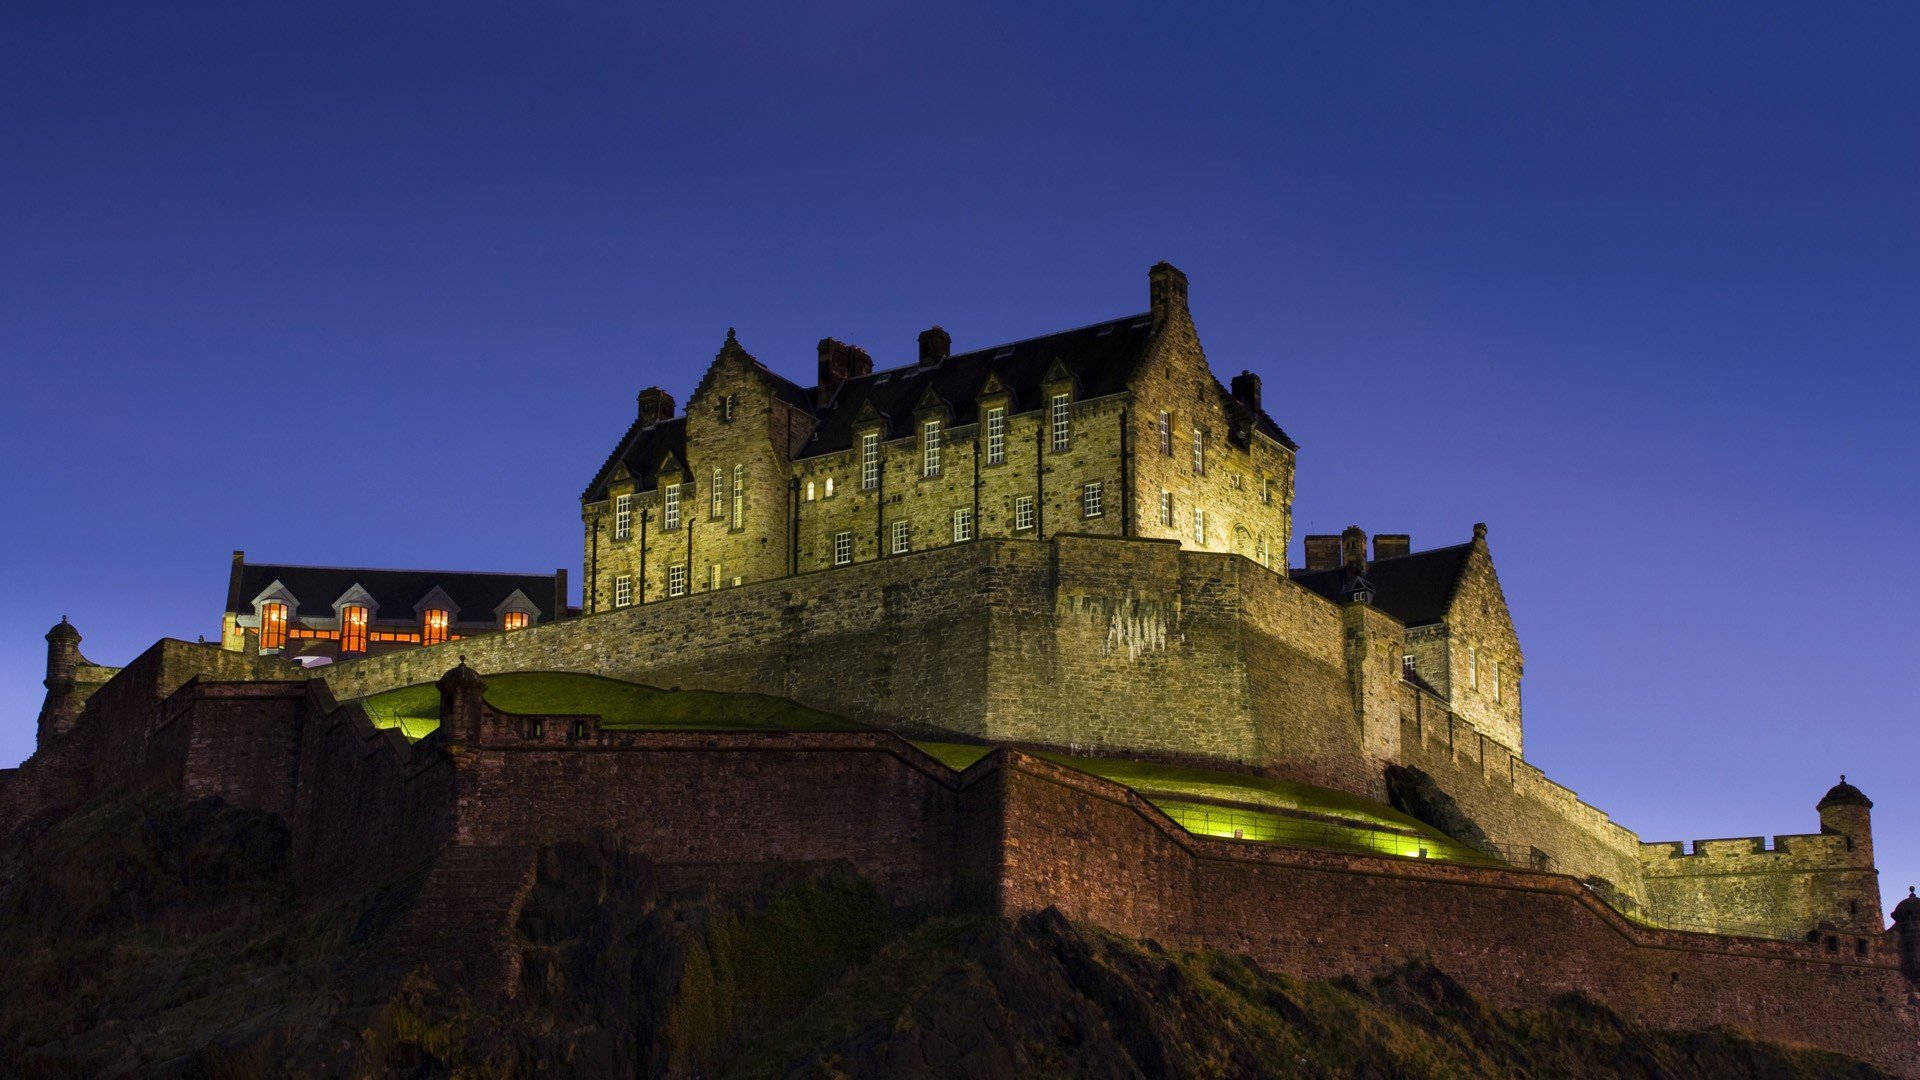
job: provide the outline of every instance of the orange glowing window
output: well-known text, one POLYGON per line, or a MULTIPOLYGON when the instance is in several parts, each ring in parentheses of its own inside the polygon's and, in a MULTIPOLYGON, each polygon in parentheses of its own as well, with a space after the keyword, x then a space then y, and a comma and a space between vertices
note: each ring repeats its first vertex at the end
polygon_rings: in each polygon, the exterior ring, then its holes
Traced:
POLYGON ((341 642, 340 651, 344 653, 366 652, 368 637, 368 610, 365 606, 350 605, 341 608, 341 642))
POLYGON ((423 619, 421 640, 423 644, 438 644, 446 641, 448 637, 449 614, 446 610, 430 609, 423 612, 423 619))
POLYGON ((526 628, 530 622, 530 616, 523 612, 508 612, 503 615, 503 626, 505 630, 512 631, 526 628))
POLYGON ((288 638, 288 609, 284 603, 264 603, 261 608, 260 647, 265 648, 284 648, 288 638))

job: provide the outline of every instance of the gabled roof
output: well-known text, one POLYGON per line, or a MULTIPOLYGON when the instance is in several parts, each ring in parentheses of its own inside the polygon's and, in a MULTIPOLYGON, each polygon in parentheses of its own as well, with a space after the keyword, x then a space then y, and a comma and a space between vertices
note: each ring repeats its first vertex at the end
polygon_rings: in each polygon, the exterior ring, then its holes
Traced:
POLYGON ((658 466, 670 454, 684 462, 686 453, 686 417, 681 416, 645 425, 637 418, 604 462, 582 494, 583 501, 597 501, 607 497, 609 484, 617 466, 624 464, 634 480, 636 490, 645 491, 658 487, 658 466))
MULTIPOLYGON (((1471 542, 1368 563, 1366 577, 1373 591, 1372 605, 1411 628, 1441 623, 1455 598, 1473 547, 1471 542)), ((1319 571, 1293 570, 1289 575, 1295 582, 1337 603, 1345 601, 1345 568, 1337 567, 1319 571)))
POLYGON ((496 608, 518 590, 539 609, 541 622, 566 617, 566 611, 556 611, 561 575, 353 568, 250 563, 239 567, 230 584, 226 608, 229 613, 252 614, 252 600, 278 580, 297 602, 296 617, 331 617, 333 603, 357 583, 372 597, 378 620, 412 620, 417 602, 439 587, 457 606, 460 622, 488 622, 494 620, 496 608))

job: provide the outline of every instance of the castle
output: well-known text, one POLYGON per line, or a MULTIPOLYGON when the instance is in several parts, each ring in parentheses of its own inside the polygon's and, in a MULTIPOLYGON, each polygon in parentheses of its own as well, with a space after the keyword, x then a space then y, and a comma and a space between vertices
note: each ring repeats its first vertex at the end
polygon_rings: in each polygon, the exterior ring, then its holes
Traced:
POLYGON ((122 669, 89 664, 64 619, 49 633, 48 690, 35 757, 0 775, 0 817, 16 835, 113 785, 153 781, 283 813, 311 889, 364 888, 430 862, 421 908, 472 901, 475 880, 496 884, 471 919, 420 918, 421 962, 454 962, 506 988, 497 929, 526 891, 531 853, 593 822, 694 881, 723 882, 764 863, 851 865, 903 905, 983 904, 1010 913, 1043 907, 1172 945, 1226 947, 1305 975, 1365 974, 1399 958, 1424 955, 1498 999, 1523 1004, 1576 988, 1641 1018, 1678 1025, 1726 1024, 1848 1052, 1920 1076, 1920 900, 1907 899, 1884 929, 1867 796, 1843 780, 1817 801, 1818 832, 1765 838, 1646 843, 1524 759, 1523 658, 1481 524, 1456 543, 1417 551, 1406 534, 1306 536, 1304 567, 1287 566, 1297 447, 1266 411, 1257 374, 1216 380, 1188 313, 1186 276, 1164 263, 1151 268, 1146 313, 957 355, 938 326, 921 334, 912 363, 876 371, 867 351, 829 338, 817 344, 817 384, 803 388, 756 360, 730 331, 683 413, 655 386, 582 494, 582 604, 568 606, 565 575, 483 575, 250 565, 236 552, 220 646, 164 641, 122 669), (565 673, 689 691, 769 695, 846 719, 846 730, 636 729, 584 711, 506 707, 492 692, 523 672, 565 673), (379 702, 431 685, 437 706, 424 735, 385 723, 379 702))

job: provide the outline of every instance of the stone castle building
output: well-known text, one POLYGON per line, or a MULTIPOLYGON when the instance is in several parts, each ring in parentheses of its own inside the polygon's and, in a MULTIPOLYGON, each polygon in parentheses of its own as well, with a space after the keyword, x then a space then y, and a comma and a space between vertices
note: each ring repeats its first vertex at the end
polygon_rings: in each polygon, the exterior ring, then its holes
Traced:
MULTIPOLYGON (((1804 835, 1647 843, 1525 759, 1524 659, 1483 524, 1423 551, 1404 533, 1306 535, 1303 566, 1288 566, 1298 448, 1266 411, 1257 374, 1216 379, 1188 312, 1186 276, 1164 263, 1151 268, 1146 313, 955 355, 942 329, 923 332, 911 363, 878 369, 862 348, 822 339, 813 387, 784 379, 729 334, 686 404, 653 387, 583 493, 582 603, 570 610, 563 577, 432 574, 234 564, 221 648, 165 640, 122 670, 87 663, 64 621, 49 633, 48 693, 36 756, 0 777, 0 822, 16 829, 139 777, 286 814, 304 879, 318 890, 371 886, 429 859, 460 898, 497 874, 504 927, 538 849, 592 824, 703 883, 763 863, 851 865, 904 905, 983 903, 1008 913, 1045 908, 1173 945, 1227 948, 1306 976, 1365 975, 1407 956, 1426 956, 1498 1001, 1525 1005, 1578 989, 1636 1017, 1679 1026, 1723 1023, 1852 1053, 1920 1077, 1920 902, 1905 901, 1885 926, 1867 796, 1843 780, 1818 800, 1804 835), (1325 805, 1265 809, 1306 830, 1326 823, 1328 806, 1393 808, 1476 853, 1456 860, 1418 849, 1338 850, 1206 830, 1187 809, 1074 767, 1102 759, 1327 791, 1325 805), (515 715, 486 699, 486 678, 513 672, 583 673, 664 688, 773 695, 864 725, 850 732, 632 731, 586 716, 515 715), (378 724, 363 702, 388 691, 439 685, 439 729, 413 742, 378 724), (379 649, 343 650, 348 607, 388 636, 379 649), (307 669, 286 663, 295 624, 331 663, 307 669), (992 751, 958 772, 925 749, 955 743, 992 751)), ((470 954, 483 947, 434 923, 432 875, 423 893, 417 947, 470 954)))

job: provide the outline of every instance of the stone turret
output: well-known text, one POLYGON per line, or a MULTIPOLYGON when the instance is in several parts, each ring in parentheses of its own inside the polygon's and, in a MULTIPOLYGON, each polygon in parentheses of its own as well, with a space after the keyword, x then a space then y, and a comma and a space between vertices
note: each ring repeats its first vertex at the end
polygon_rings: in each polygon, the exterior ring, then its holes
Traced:
POLYGON ((1901 901, 1893 910, 1894 930, 1898 940, 1902 969, 1909 979, 1920 982, 1920 896, 1916 896, 1915 888, 1909 885, 1909 896, 1901 901))
POLYGON ((1870 814, 1873 804, 1858 788, 1848 783, 1843 773, 1839 782, 1824 795, 1817 805, 1822 833, 1844 836, 1849 840, 1849 848, 1859 865, 1873 866, 1873 853, 1870 814))
POLYGON ((455 747, 472 744, 479 737, 482 721, 483 699, 487 684, 478 671, 467 664, 465 656, 461 656, 459 664, 447 671, 436 684, 440 694, 440 727, 450 745, 455 747))
POLYGON ((81 703, 76 692, 76 676, 78 668, 84 662, 79 651, 81 635, 63 616, 45 635, 48 646, 45 678, 42 683, 48 691, 38 718, 37 739, 44 746, 50 737, 65 732, 77 717, 81 703))

